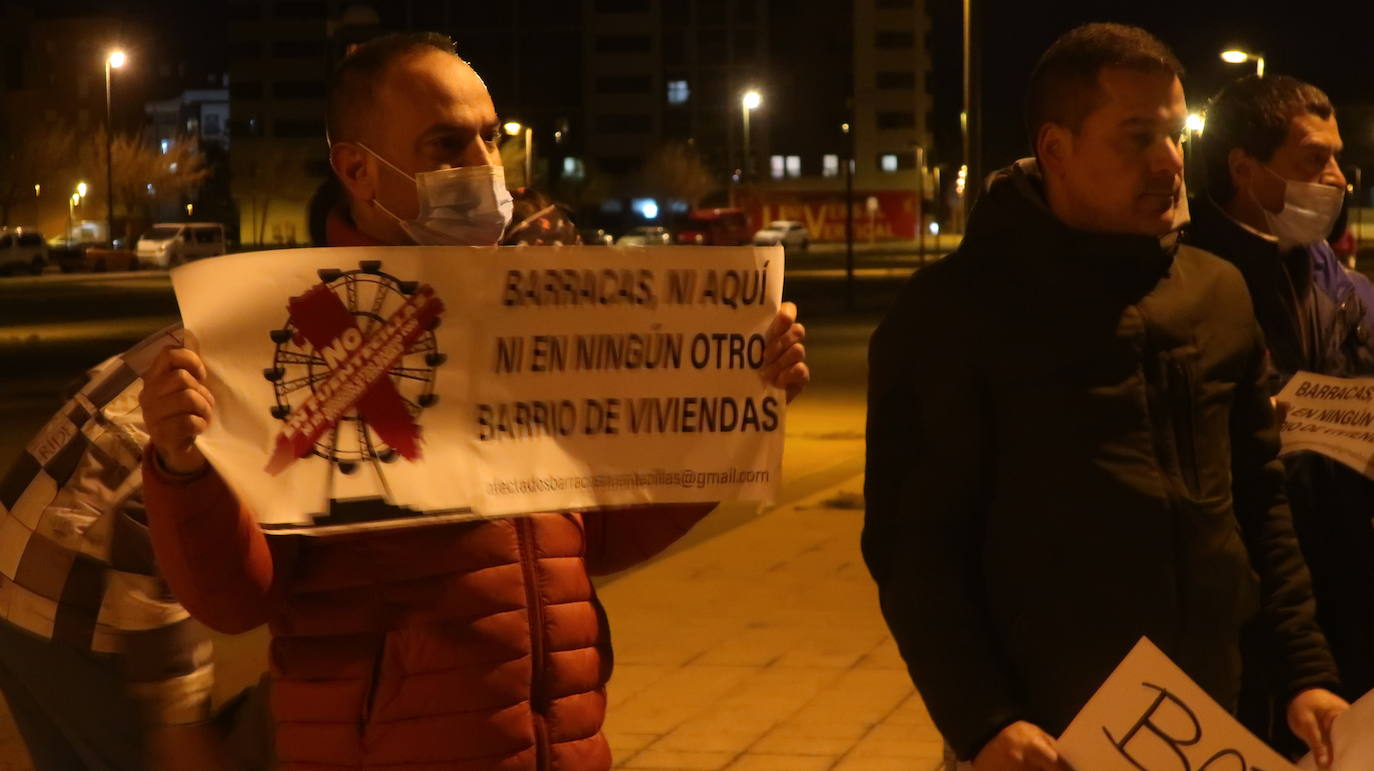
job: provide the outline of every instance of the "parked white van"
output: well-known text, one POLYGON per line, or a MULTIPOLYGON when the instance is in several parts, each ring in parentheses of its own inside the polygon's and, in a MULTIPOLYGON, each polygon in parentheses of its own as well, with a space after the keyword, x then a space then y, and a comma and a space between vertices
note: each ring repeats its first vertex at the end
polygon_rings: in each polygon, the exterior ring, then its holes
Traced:
POLYGON ((191 260, 224 254, 226 250, 224 228, 220 223, 157 223, 140 237, 137 243, 136 252, 140 264, 148 267, 171 268, 191 260))
POLYGON ((0 273, 15 273, 26 272, 40 275, 46 267, 48 259, 48 247, 41 233, 31 228, 18 228, 12 229, 0 228, 0 273))

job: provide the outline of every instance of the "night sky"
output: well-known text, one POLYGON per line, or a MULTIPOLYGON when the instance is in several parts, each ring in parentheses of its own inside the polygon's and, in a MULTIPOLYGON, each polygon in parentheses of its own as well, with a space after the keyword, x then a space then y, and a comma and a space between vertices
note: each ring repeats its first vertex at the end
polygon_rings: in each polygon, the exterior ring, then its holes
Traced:
MULTIPOLYGON (((986 105, 983 139, 983 163, 990 170, 1029 153, 1020 117, 1026 79, 1038 56, 1058 35, 1077 24, 1092 21, 1116 21, 1144 26, 1173 48, 1187 70, 1184 84, 1190 106, 1199 107, 1230 79, 1253 71, 1253 64, 1231 65, 1220 61, 1219 51, 1232 46, 1265 53, 1267 73, 1294 75, 1324 88, 1339 107, 1374 104, 1374 0, 1085 0, 973 0, 983 10, 985 22, 982 76, 982 103, 986 105)), ((227 69, 223 0, 18 0, 47 16, 77 13, 117 14, 143 21, 165 33, 161 37, 204 67, 227 69)), ((961 0, 927 0, 933 23, 931 40, 934 63, 930 86, 933 93, 935 146, 931 161, 956 166, 961 156, 958 116, 961 104, 961 0)), ((1342 121, 1349 159, 1374 166, 1374 114, 1373 110, 1360 120, 1342 121)), ((849 2, 845 0, 795 0, 798 4, 849 2)), ((471 0, 477 14, 489 0, 471 0)), ((537 0, 551 3, 577 0, 537 0)))
MULTIPOLYGON (((1153 33, 1173 49, 1186 69, 1184 85, 1190 107, 1199 108, 1230 79, 1253 72, 1253 63, 1232 66, 1219 59, 1219 52, 1232 46, 1265 54, 1267 74, 1289 74, 1323 87, 1337 106, 1374 104, 1374 3, 1369 0, 1216 0, 1125 2, 1121 0, 981 0, 986 13, 982 103, 988 105, 983 136, 985 165, 994 169, 1028 153, 1020 114, 1026 82, 1037 58, 1059 35, 1076 24, 1095 21, 1112 21, 1140 25, 1153 33)), ((940 140, 958 142, 957 117, 960 97, 959 40, 951 46, 937 42, 936 109, 942 124, 940 140)), ((931 0, 938 35, 959 36, 962 4, 960 0, 931 0)), ((1374 125, 1341 125, 1346 143, 1353 151, 1374 145, 1374 125)))

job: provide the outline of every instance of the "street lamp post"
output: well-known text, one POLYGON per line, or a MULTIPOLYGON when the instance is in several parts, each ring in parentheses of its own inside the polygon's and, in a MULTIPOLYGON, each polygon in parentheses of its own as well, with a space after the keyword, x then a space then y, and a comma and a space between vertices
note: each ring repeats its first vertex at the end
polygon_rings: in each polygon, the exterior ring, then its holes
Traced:
POLYGON ((1254 61, 1256 64, 1256 75, 1260 77, 1264 77, 1265 60, 1263 54, 1249 52, 1238 49, 1228 49, 1220 53, 1221 58, 1228 63, 1239 64, 1249 61, 1254 61))
POLYGON ((531 127, 524 126, 517 121, 511 121, 504 124, 503 128, 507 135, 512 137, 524 133, 524 157, 522 186, 527 188, 531 187, 532 153, 533 140, 531 127))
POLYGON ((919 264, 924 267, 925 263, 925 201, 926 179, 926 149, 919 143, 913 143, 916 157, 917 185, 916 216, 916 232, 918 244, 919 264))
POLYGON ((1199 113, 1191 113, 1186 117, 1183 150, 1184 148, 1185 178, 1197 178, 1201 172, 1198 168, 1199 159, 1196 144, 1205 129, 1205 116, 1199 113))
POLYGON ((525 129, 525 155, 524 168, 525 184, 526 188, 532 187, 532 164, 533 142, 533 132, 532 128, 527 126, 525 129))
POLYGON ((113 135, 111 101, 111 70, 122 67, 126 61, 126 56, 122 50, 114 50, 106 56, 104 66, 106 101, 106 140, 107 162, 107 237, 112 249, 114 245, 113 216, 112 148, 112 133, 113 135))
POLYGON ((69 246, 73 240, 74 226, 74 208, 82 203, 88 191, 88 185, 83 181, 78 183, 74 191, 68 199, 69 207, 68 227, 65 240, 69 246))
MULTIPOLYGON (((854 177, 854 137, 851 122, 844 122, 841 127, 846 148, 845 169, 845 229, 846 251, 846 273, 844 310, 851 313, 854 309, 854 214, 853 209, 854 177)), ((849 103, 851 120, 852 118, 852 99, 849 103)))
POLYGON ((752 181, 752 161, 750 143, 750 112, 761 105, 761 96, 757 90, 751 89, 743 94, 741 101, 743 122, 743 149, 744 153, 743 164, 743 178, 747 181, 752 181))

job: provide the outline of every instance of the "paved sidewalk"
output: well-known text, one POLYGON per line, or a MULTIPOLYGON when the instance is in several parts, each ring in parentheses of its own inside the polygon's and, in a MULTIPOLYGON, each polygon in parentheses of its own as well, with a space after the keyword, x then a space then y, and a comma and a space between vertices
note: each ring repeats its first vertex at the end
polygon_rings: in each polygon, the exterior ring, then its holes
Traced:
POLYGON ((620 769, 821 770, 926 771, 940 767, 943 745, 911 684, 877 607, 876 592, 859 553, 862 477, 856 477, 793 505, 778 508, 694 548, 666 557, 599 590, 611 620, 616 657, 606 731, 620 769))

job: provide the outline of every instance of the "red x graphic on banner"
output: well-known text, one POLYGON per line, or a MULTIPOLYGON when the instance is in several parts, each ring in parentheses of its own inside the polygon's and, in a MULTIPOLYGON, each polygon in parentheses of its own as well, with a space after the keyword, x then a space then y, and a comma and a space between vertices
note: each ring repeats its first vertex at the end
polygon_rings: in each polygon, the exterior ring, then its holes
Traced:
POLYGON ((430 287, 422 284, 399 309, 364 333, 356 324, 356 319, 329 285, 322 283, 289 301, 288 310, 296 330, 332 366, 328 377, 313 386, 310 398, 303 404, 292 409, 291 416, 276 441, 275 450, 265 470, 274 475, 309 453, 322 435, 333 428, 348 410, 355 407, 361 419, 388 445, 412 462, 420 457, 420 429, 407 410, 405 402, 388 374, 415 341, 445 309, 430 287))

